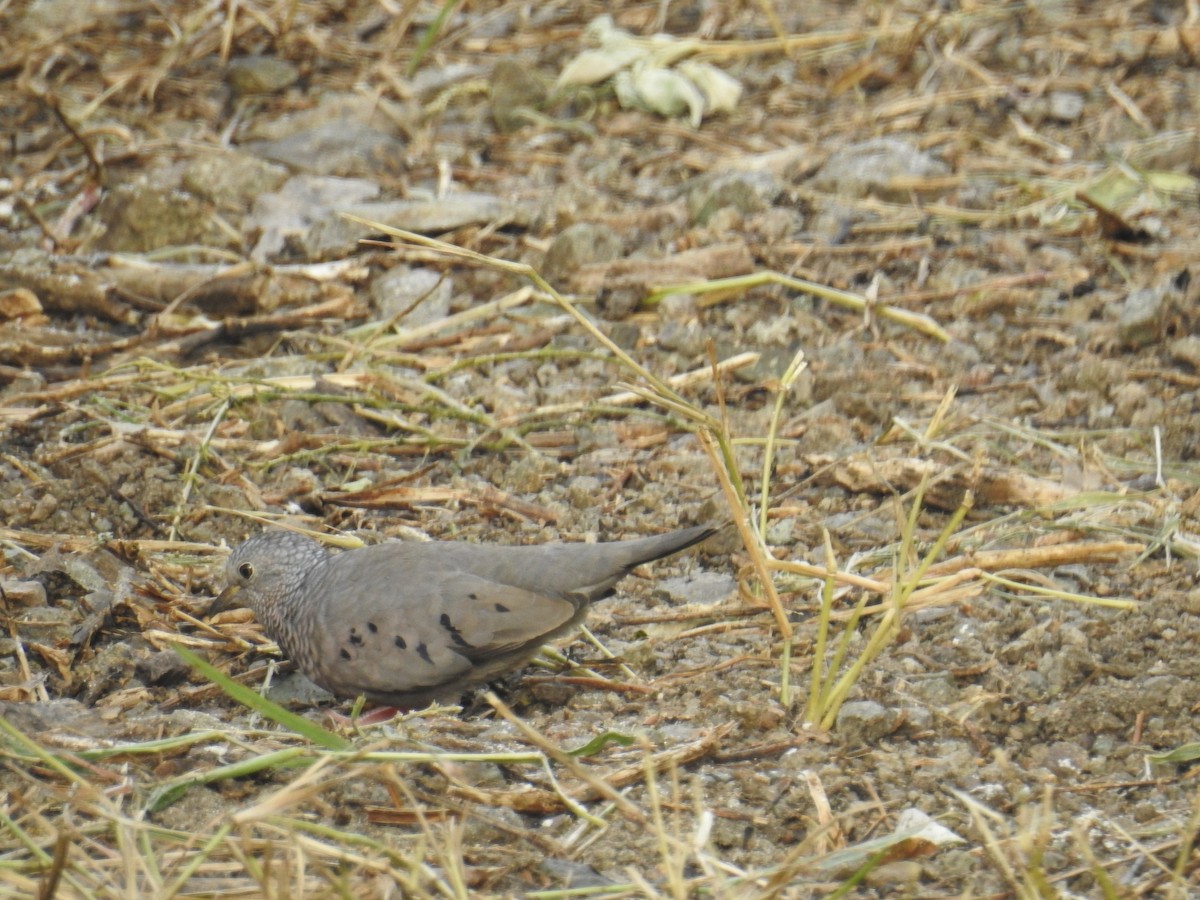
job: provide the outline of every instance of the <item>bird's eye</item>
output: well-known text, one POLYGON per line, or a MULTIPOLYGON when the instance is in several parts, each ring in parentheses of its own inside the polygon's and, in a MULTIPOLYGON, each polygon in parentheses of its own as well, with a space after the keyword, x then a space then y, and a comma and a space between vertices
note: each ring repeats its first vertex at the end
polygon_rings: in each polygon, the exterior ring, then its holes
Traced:
POLYGON ((242 562, 237 569, 238 573, 243 579, 248 580, 254 575, 254 568, 252 564, 248 562, 242 562))

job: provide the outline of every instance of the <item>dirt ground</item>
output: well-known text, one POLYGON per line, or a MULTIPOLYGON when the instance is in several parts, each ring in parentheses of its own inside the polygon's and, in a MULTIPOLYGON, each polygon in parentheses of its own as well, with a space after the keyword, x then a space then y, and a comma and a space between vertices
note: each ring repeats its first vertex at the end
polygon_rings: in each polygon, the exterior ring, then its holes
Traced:
POLYGON ((1194 3, 467 3, 365 2, 158 3, 44 0, 0 4, 0 105, 6 125, 0 191, 0 529, 5 629, 0 641, 3 891, 16 896, 512 896, 588 887, 594 896, 863 897, 1200 896, 1195 844, 1200 813, 1188 755, 1154 758, 1196 740, 1194 688, 1200 632, 1200 290, 1189 274, 1200 252, 1200 19, 1194 3), (771 434, 764 547, 780 562, 774 607, 743 531, 731 526, 696 550, 641 569, 588 619, 600 646, 575 638, 558 646, 592 674, 528 667, 494 685, 502 711, 482 696, 346 735, 360 755, 328 753, 235 702, 175 654, 176 642, 316 723, 336 703, 296 678, 246 612, 204 622, 226 549, 275 520, 363 537, 533 543, 634 537, 701 522, 758 521, 771 434), (517 271, 385 236, 341 212, 534 268, 575 304, 558 303, 517 271), (836 672, 877 649, 824 722, 809 703, 815 652, 836 672), (724 492, 708 435, 726 439, 749 509, 724 492), (897 590, 962 508, 920 592, 897 590), (624 392, 674 378, 681 405, 624 392), (818 614, 829 560, 836 568, 827 641, 818 614), (616 736, 577 761, 558 752, 616 736), (949 831, 917 832, 921 812, 949 831))

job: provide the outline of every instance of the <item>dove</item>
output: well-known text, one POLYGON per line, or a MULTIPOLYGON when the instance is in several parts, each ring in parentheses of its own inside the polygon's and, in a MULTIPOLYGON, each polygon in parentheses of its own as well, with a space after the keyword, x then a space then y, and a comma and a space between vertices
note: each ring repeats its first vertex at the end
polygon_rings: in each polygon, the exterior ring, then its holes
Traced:
POLYGON ((409 709, 452 697, 520 666, 544 643, 581 625, 591 603, 610 594, 617 583, 638 565, 679 552, 708 538, 717 529, 700 525, 657 536, 604 543, 554 543, 526 546, 505 546, 459 542, 406 542, 393 540, 332 555, 313 538, 285 530, 263 532, 233 549, 225 565, 226 586, 206 614, 248 605, 266 632, 310 680, 339 697, 364 697, 377 703, 409 709))

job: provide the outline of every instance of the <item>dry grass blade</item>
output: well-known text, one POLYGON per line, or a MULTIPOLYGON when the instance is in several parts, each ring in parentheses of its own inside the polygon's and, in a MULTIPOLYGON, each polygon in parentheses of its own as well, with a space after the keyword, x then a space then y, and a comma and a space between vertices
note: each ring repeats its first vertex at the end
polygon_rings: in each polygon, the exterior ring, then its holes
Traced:
POLYGON ((608 336, 598 329, 595 323, 545 281, 534 267, 525 264, 499 259, 419 234, 343 213, 344 218, 367 226, 373 230, 409 242, 436 249, 439 253, 469 261, 477 265, 529 279, 566 312, 571 315, 590 337, 609 352, 624 367, 635 374, 654 389, 662 398, 680 403, 685 403, 662 379, 634 360, 608 336))
POLYGON ((863 296, 773 271, 761 271, 754 274, 666 287, 652 295, 647 302, 653 302, 671 294, 694 294, 715 293, 723 296, 731 290, 743 290, 762 285, 775 284, 818 297, 840 306, 860 312, 866 317, 874 315, 916 331, 945 343, 950 341, 950 334, 929 316, 884 304, 875 303, 863 296))

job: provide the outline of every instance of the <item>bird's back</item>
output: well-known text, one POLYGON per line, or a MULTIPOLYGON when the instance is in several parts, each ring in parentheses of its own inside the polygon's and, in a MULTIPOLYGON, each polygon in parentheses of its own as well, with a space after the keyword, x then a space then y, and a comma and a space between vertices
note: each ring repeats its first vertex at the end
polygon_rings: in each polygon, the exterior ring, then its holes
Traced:
POLYGON ((530 546, 502 546, 449 542, 414 543, 388 542, 334 556, 309 577, 304 587, 318 608, 310 675, 336 694, 364 693, 378 701, 411 706, 444 697, 486 680, 526 660, 542 643, 574 627, 584 616, 589 603, 605 595, 634 566, 677 552, 708 537, 714 529, 698 527, 650 538, 597 544, 550 544, 530 546))

